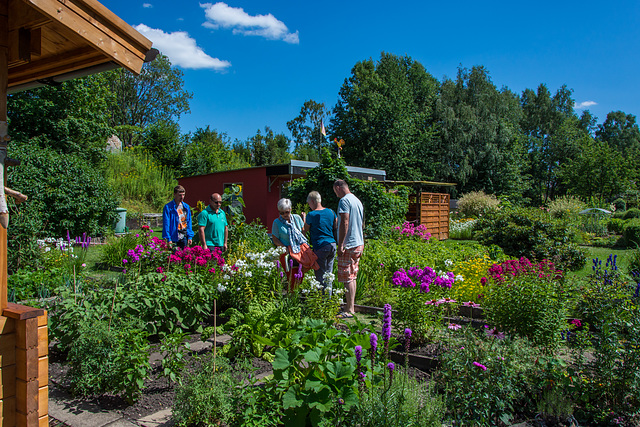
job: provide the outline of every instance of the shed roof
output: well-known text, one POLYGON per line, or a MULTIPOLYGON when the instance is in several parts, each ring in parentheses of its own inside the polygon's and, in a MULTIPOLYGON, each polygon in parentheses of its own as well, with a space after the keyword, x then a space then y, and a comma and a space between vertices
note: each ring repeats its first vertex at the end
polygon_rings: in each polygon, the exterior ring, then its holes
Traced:
POLYGON ((59 82, 109 69, 121 67, 138 74, 144 62, 153 58, 157 52, 151 49, 153 43, 96 0, 0 0, 0 10, 7 10, 8 34, 8 92, 10 93, 38 86, 43 84, 59 82))

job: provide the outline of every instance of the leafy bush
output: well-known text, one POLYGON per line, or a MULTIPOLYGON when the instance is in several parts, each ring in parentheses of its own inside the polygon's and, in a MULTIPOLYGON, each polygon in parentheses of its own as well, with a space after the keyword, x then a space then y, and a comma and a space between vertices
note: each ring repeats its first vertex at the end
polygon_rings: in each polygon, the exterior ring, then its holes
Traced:
POLYGON ((628 282, 618 270, 615 256, 610 255, 603 267, 601 260, 593 259, 594 271, 589 278, 589 286, 582 292, 577 308, 584 326, 584 339, 580 339, 579 333, 573 343, 579 349, 575 358, 577 362, 572 375, 582 379, 572 391, 578 401, 586 402, 579 409, 583 417, 596 425, 614 424, 614 418, 620 417, 621 425, 635 425, 630 416, 640 411, 640 379, 637 374, 640 367, 640 355, 637 350, 640 344, 640 281, 628 282))
MULTIPOLYGON (((8 177, 8 185, 17 190, 28 189, 30 194, 38 194, 44 197, 35 197, 16 207, 15 211, 19 212, 23 210, 41 218, 41 226, 30 233, 42 232, 46 236, 64 236, 68 231, 73 235, 81 235, 84 231, 89 235, 95 236, 111 228, 116 217, 115 209, 118 205, 118 201, 104 179, 101 170, 79 155, 69 154, 61 154, 51 149, 40 148, 36 145, 26 144, 12 144, 11 156, 21 159, 21 166, 12 170, 8 177)), ((9 229, 9 243, 16 238, 24 238, 24 229, 17 220, 9 229)), ((12 219, 21 218, 19 214, 12 219)))
POLYGON ((472 191, 461 196, 458 200, 458 210, 463 216, 472 217, 477 217, 495 212, 498 208, 500 202, 495 195, 489 194, 485 194, 484 191, 472 191))
POLYGON ((74 340, 69 349, 68 360, 71 365, 68 376, 72 393, 79 395, 89 395, 113 391, 117 392, 124 391, 127 399, 132 402, 139 397, 143 386, 143 382, 150 371, 148 356, 149 345, 146 339, 146 334, 138 329, 131 329, 130 324, 120 329, 110 326, 104 321, 97 322, 82 322, 79 327, 79 333, 78 338, 74 340))
POLYGON ((192 373, 186 373, 176 388, 176 395, 172 412, 178 425, 183 426, 202 425, 206 426, 221 425, 231 425, 236 416, 236 402, 242 389, 237 387, 239 374, 235 372, 225 357, 214 358, 209 354, 202 362, 198 369, 192 373))
POLYGON ((561 219, 568 219, 575 218, 580 211, 586 208, 586 204, 576 197, 566 195, 558 198, 550 202, 549 207, 549 213, 552 218, 561 219))
POLYGON ((626 221, 625 223, 622 234, 624 241, 628 247, 633 247, 640 244, 640 219, 636 218, 626 221))
POLYGON ((71 277, 64 272, 59 268, 35 270, 21 269, 12 274, 8 278, 8 293, 10 302, 24 301, 30 299, 40 299, 47 298, 53 295, 58 287, 70 284, 71 277))
POLYGON ((489 271, 490 277, 486 284, 482 305, 488 322, 500 331, 514 333, 529 338, 533 343, 553 349, 558 345, 561 330, 566 326, 565 319, 567 308, 567 295, 561 271, 557 271, 551 262, 544 261, 534 265, 524 257, 519 260, 512 260, 499 264, 494 264, 489 271), (517 309, 517 315, 513 314, 517 309))
POLYGON ((624 220, 623 220, 619 218, 612 218, 608 220, 607 225, 607 230, 611 233, 618 234, 622 234, 622 233, 624 226, 624 220))
POLYGON ((636 218, 640 218, 640 209, 636 208, 632 208, 625 211, 623 218, 625 220, 636 218))
POLYGON ((394 226, 403 222, 407 213, 409 188, 404 186, 397 187, 389 191, 379 182, 359 180, 349 176, 343 158, 334 158, 328 150, 323 150, 322 159, 318 167, 308 171, 305 177, 294 180, 286 190, 286 196, 290 198, 294 206, 298 204, 305 205, 308 193, 315 190, 321 193, 323 206, 337 210, 338 200, 333 191, 333 183, 338 179, 344 179, 348 184, 351 192, 359 198, 363 204, 365 215, 365 234, 370 237, 378 236, 382 230, 387 230, 394 226))
POLYGON ((450 314, 457 311, 453 305, 456 301, 444 297, 454 285, 455 280, 452 272, 438 274, 431 267, 411 267, 406 272, 403 268, 395 272, 392 280, 397 292, 395 307, 398 312, 397 319, 403 327, 412 329, 414 341, 422 343, 428 340, 434 335, 436 328, 441 325, 446 309, 450 314))
POLYGON ((535 362, 538 355, 525 339, 518 338, 487 336, 482 332, 476 332, 470 327, 466 327, 461 330, 451 332, 448 341, 448 350, 441 357, 441 368, 434 374, 438 388, 445 396, 448 416, 454 420, 456 425, 511 425, 517 414, 526 413, 532 415, 535 410, 532 406, 531 391, 531 384, 536 375, 535 362))
POLYGON ((626 208, 626 203, 624 199, 620 198, 616 198, 612 203, 612 204, 614 207, 616 212, 619 211, 625 211, 627 207, 626 208))
POLYGON ((559 267, 575 271, 581 269, 586 263, 586 253, 571 241, 576 240, 575 229, 568 224, 558 220, 551 220, 548 215, 538 209, 518 208, 499 213, 491 217, 484 217, 479 220, 476 226, 478 241, 485 245, 498 245, 504 250, 505 254, 518 258, 527 257, 539 260, 546 259, 553 260, 559 267))

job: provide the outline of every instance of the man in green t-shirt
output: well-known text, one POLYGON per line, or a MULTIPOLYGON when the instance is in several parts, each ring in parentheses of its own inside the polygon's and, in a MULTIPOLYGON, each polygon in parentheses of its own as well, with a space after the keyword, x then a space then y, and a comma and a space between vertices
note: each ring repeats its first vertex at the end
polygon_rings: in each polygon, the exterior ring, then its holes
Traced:
POLYGON ((225 251, 229 248, 227 247, 228 237, 228 225, 225 212, 220 208, 222 203, 221 195, 217 193, 213 193, 210 197, 210 205, 198 215, 199 234, 201 245, 208 247, 211 251, 217 248, 221 251, 225 251))

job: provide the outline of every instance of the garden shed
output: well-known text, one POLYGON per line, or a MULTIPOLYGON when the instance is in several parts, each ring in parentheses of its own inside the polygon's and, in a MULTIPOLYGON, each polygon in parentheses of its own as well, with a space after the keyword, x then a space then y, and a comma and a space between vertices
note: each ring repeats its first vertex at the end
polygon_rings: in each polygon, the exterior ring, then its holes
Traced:
MULTIPOLYGON (((289 163, 232 170, 181 178, 177 181, 186 189, 186 202, 194 207, 198 200, 208 204, 210 195, 215 192, 222 193, 224 189, 234 184, 242 185, 242 196, 246 205, 244 213, 248 222, 258 219, 269 228, 278 215, 276 207, 277 202, 282 196, 284 185, 297 178, 303 177, 307 171, 318 166, 319 163, 292 159, 289 163)), ((351 176, 365 180, 385 181, 386 172, 381 170, 347 166, 347 170, 351 176)), ((321 195, 326 197, 331 195, 321 195)))
POLYGON ((20 162, 5 158, 10 139, 7 118, 7 94, 44 85, 55 85, 67 80, 119 67, 139 73, 144 62, 153 59, 158 52, 151 48, 151 42, 98 2, 93 0, 0 0, 0 170, 2 174, 0 197, 0 257, 0 376, 0 425, 5 426, 48 426, 48 344, 47 313, 43 310, 7 303, 7 228, 10 224, 4 196, 9 190, 4 190, 6 166, 15 166, 20 162))
POLYGON ((409 197, 409 205, 406 220, 427 227, 427 231, 440 240, 445 240, 449 238, 449 223, 450 201, 450 194, 441 192, 432 192, 435 190, 441 190, 454 187, 456 183, 449 183, 425 181, 385 181, 393 185, 406 185, 412 187, 413 191, 409 197), (427 187, 431 192, 426 191, 427 187))

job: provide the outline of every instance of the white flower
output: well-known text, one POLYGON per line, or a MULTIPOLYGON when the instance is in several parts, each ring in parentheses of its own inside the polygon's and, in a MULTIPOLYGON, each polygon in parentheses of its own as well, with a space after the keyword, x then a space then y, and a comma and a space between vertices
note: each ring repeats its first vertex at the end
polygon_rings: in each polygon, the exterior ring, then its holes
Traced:
POLYGON ((446 261, 445 259, 445 263, 444 261, 446 267, 451 267, 453 265, 453 261, 449 259, 447 259, 446 261))
POLYGON ((44 252, 48 252, 52 249, 51 248, 47 246, 44 250, 46 251, 44 252))
POLYGON ((335 279, 335 275, 331 272, 326 272, 323 276, 323 280, 325 284, 329 285, 333 283, 335 279))
POLYGON ((224 280, 226 281, 230 279, 230 276, 227 274, 226 273, 223 277, 223 281, 224 280))
POLYGON ((462 275, 460 274, 459 274, 455 277, 455 281, 464 281, 464 279, 462 275))
POLYGON ((227 288, 223 285, 219 283, 217 288, 220 293, 221 293, 225 292, 227 288))
POLYGON ((250 271, 245 271, 244 274, 245 277, 252 277, 252 272, 250 271))

